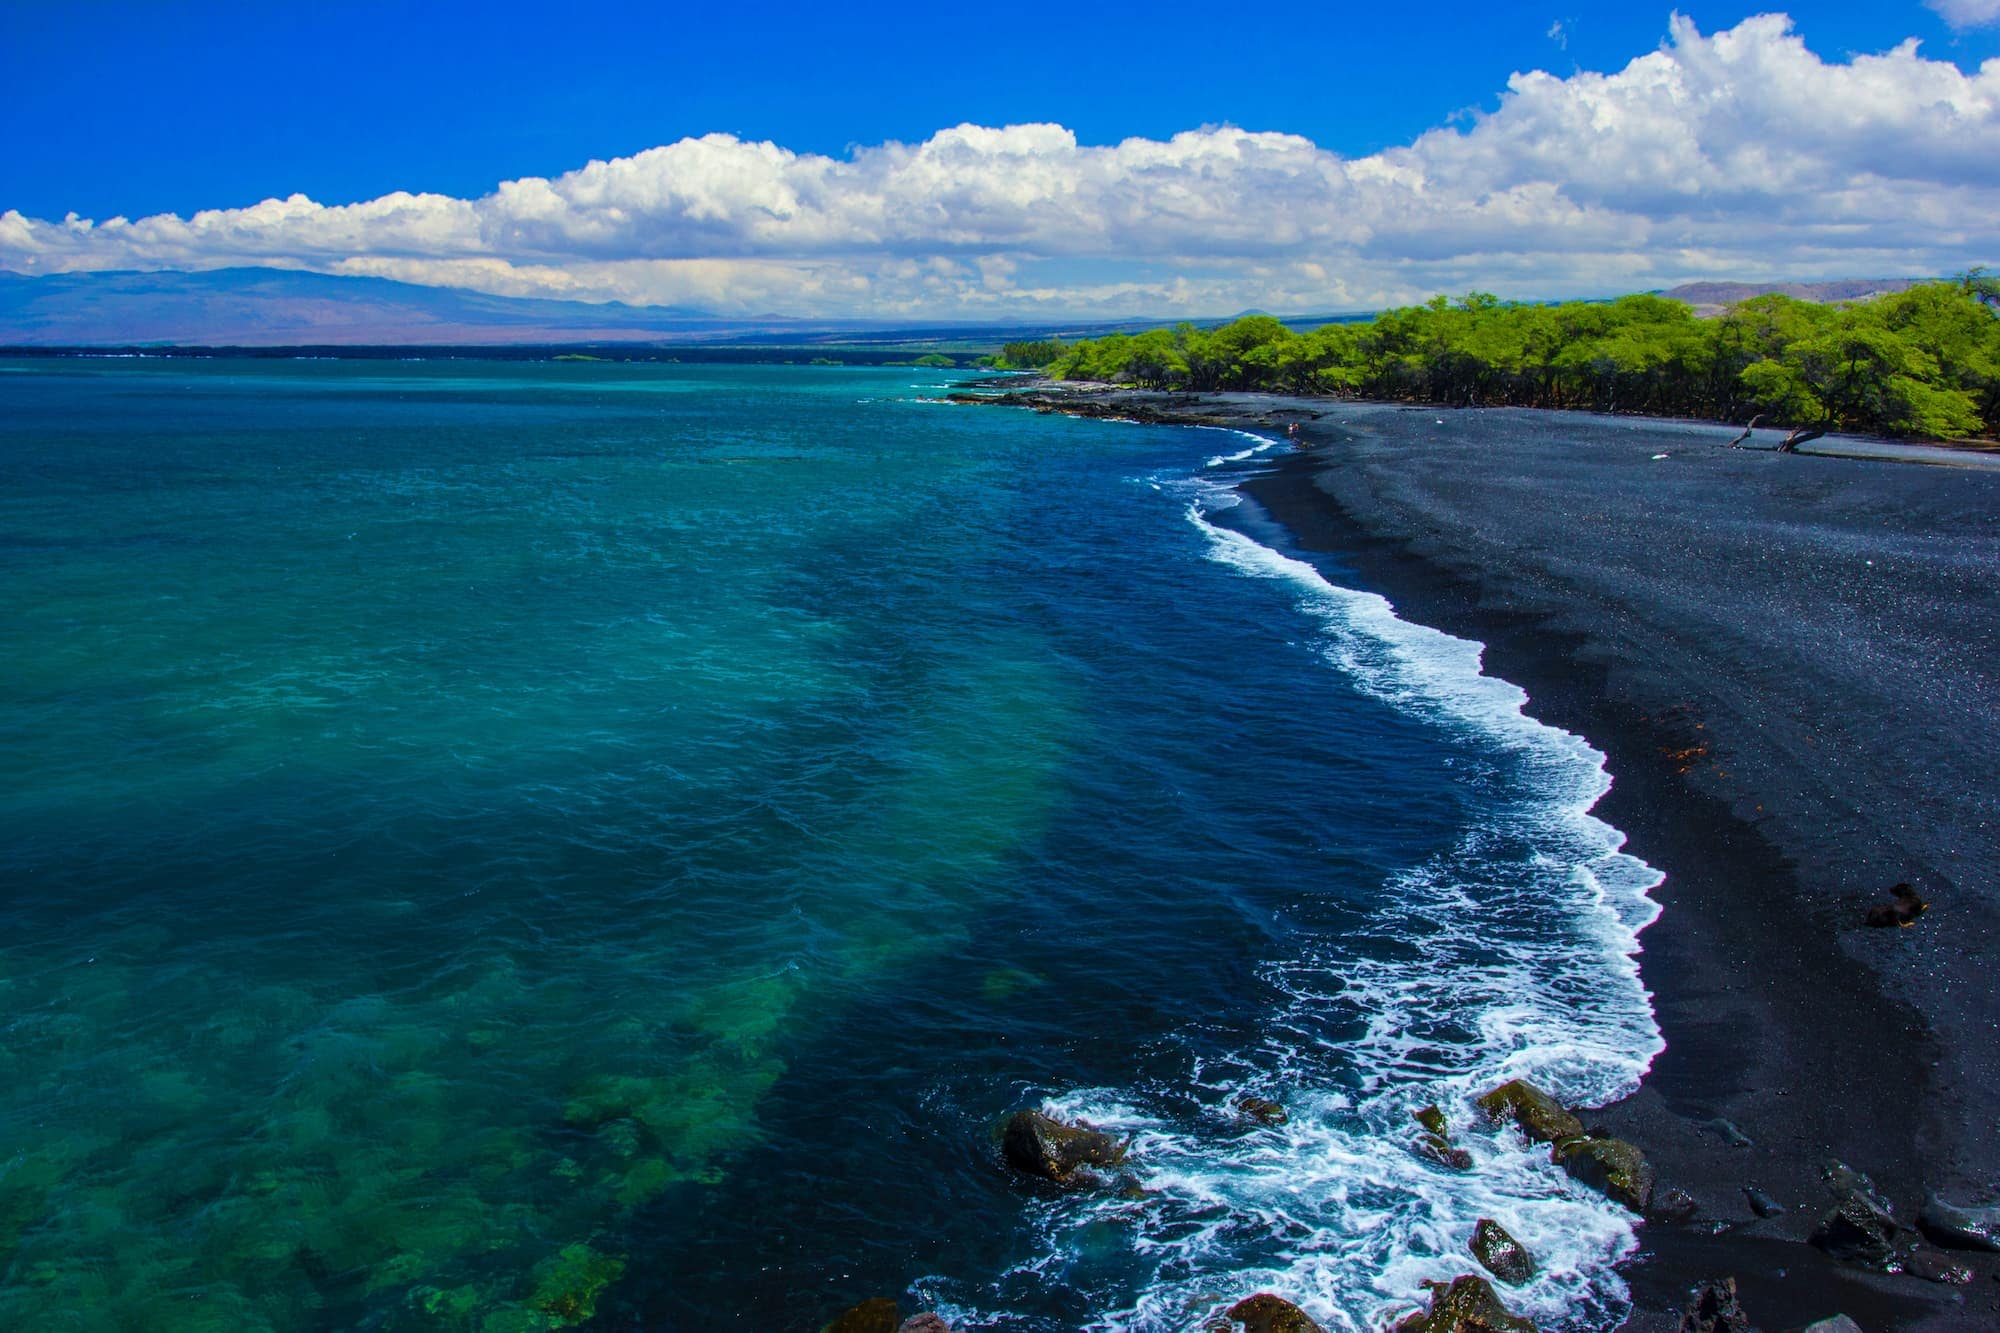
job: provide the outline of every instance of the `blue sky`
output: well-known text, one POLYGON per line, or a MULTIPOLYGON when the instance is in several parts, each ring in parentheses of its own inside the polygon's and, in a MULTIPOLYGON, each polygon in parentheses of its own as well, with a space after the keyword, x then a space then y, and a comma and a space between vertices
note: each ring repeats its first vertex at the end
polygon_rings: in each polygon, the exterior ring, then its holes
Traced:
MULTIPOLYGON (((1408 141, 1466 106, 1490 106, 1511 71, 1615 68, 1664 39, 1671 3, 1372 3, 912 5, 518 4, 197 4, 166 0, 8 3, 0 36, 0 79, 15 127, 0 155, 0 205, 37 217, 191 212, 302 192, 324 203, 352 202, 400 189, 472 196, 514 176, 545 175, 715 130, 825 154, 889 139, 919 140, 948 125, 1057 120, 1094 145, 1219 123, 1296 133, 1349 156, 1408 141)), ((1969 65, 2000 53, 2000 29, 1959 31, 1915 0, 1781 5, 1681 3, 1710 32, 1769 8, 1786 8, 1822 55, 1882 50, 1914 34, 1930 56, 1969 65)))
MULTIPOLYGON (((618 159, 715 132, 838 161, 890 142, 921 144, 954 125, 1061 124, 1082 149, 1224 125, 1301 137, 1329 159, 1361 160, 1439 129, 1465 131, 1502 108, 1513 73, 1540 69, 1579 90, 1587 73, 1613 74, 1670 41, 1670 8, 1645 5, 1434 3, 1421 7, 1336 4, 954 7, 415 4, 294 5, 76 1, 0 5, 0 79, 13 129, 0 152, 0 209, 20 218, 14 245, 0 222, 0 265, 30 272, 94 266, 205 267, 247 254, 27 233, 27 221, 192 214, 301 195, 319 205, 355 204, 403 190, 477 202, 506 180, 562 177, 594 159, 618 159)), ((412 268, 428 252, 409 237, 335 254, 324 237, 271 258, 327 271, 372 271, 526 293, 667 300, 702 294, 702 283, 618 285, 603 264, 755 262, 817 263, 800 302, 825 308, 864 298, 822 262, 836 250, 865 251, 867 239, 793 227, 789 242, 684 228, 640 236, 623 252, 539 240, 500 255, 453 242, 430 257, 457 267, 412 268)), ((1311 281, 1310 274, 1256 275, 1278 257, 1237 245, 1238 283, 1169 289, 1201 255, 1198 244, 1134 267, 1086 242, 943 224, 934 246, 915 244, 905 226, 877 257, 921 265, 942 258, 994 287, 996 272, 1036 272, 1044 305, 1073 288, 1079 310, 1097 299, 1203 300, 1311 281)), ((1827 66, 1921 39, 1924 66, 1973 76, 2000 53, 2000 0, 1796 2, 1786 7, 1797 36, 1827 66)), ((1353 287, 1353 296, 1388 294, 1396 264, 1414 281, 1453 246, 1473 269, 1480 246, 1441 236, 1353 287)), ((1763 7, 1693 1, 1684 10, 1699 35, 1727 33, 1763 7)), ((1325 269, 1343 250, 1301 243, 1296 261, 1325 269)), ((1757 115, 1754 69, 1743 65, 1745 116, 1757 115)), ((892 300, 911 310, 933 298, 912 294, 914 278, 892 300)), ((1854 262, 1894 254, 1877 234, 1854 262)), ((1809 117, 1812 89, 1801 81, 1792 112, 1809 117)), ((1347 240, 1359 260, 1383 232, 1347 240)), ((1792 268, 1822 268, 1836 258, 1814 252, 1792 268)), ((1856 146, 1883 137, 1856 125, 1856 146)))

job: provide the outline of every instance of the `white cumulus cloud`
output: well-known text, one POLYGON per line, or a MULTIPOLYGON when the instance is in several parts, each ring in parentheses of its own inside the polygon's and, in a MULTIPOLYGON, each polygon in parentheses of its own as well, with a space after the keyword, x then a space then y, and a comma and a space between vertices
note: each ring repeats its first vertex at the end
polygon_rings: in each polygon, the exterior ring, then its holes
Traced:
MULTIPOLYGON (((545 178, 510 180, 479 199, 404 193, 333 207, 297 195, 245 208, 94 222, 0 213, 0 265, 23 273, 269 264, 498 292, 809 314, 1223 313, 1250 305, 1290 309, 1355 307, 1477 285, 1516 295, 1600 294, 1694 277, 1884 275, 1943 272, 2000 255, 2000 60, 1969 74, 1906 43, 1886 52, 1830 62, 1811 51, 1784 15, 1761 15, 1709 36, 1677 14, 1667 43, 1613 73, 1515 74, 1494 110, 1366 158, 1345 158, 1296 135, 1207 126, 1162 139, 1087 146, 1061 125, 955 126, 918 143, 882 143, 833 158, 713 133, 545 178)), ((1968 11, 2000 0, 1952 0, 1968 11)))
POLYGON ((1965 28, 1993 24, 2000 21, 2000 0, 1926 0, 1927 6, 1943 17, 1955 28, 1965 28))

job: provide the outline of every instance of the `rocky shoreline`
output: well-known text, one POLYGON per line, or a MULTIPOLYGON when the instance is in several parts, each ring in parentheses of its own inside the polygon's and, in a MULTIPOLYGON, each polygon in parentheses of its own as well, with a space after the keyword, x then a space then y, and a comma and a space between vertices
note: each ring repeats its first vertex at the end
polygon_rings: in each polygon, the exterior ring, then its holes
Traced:
POLYGON ((1092 417, 1253 430, 1292 440, 1294 450, 1242 489, 1307 549, 1329 553, 1414 619, 1487 644, 1487 669, 1528 689, 1538 718, 1586 736, 1608 755, 1616 784, 1597 812, 1631 838, 1627 848, 1668 874, 1640 964, 1668 1045, 1639 1092, 1552 1139, 1557 1162, 1647 1214, 1629 1267, 1634 1330, 1848 1329, 2000 1328, 2000 1271, 1993 1192, 2000 1187, 2000 1068, 1990 900, 2000 792, 1989 761, 2000 749, 1992 649, 2000 646, 2000 594, 1972 576, 2000 546, 2000 474, 1938 476, 1944 469, 1730 450, 1727 427, 1520 411, 1457 412, 1253 395, 1174 395, 1046 384, 952 395, 955 401, 1092 417))
MULTIPOLYGON (((1897 1220, 1892 1205, 1866 1175, 1834 1160, 1822 1172, 1831 1202, 1805 1242, 1825 1260, 1871 1274, 1903 1275, 1946 1286, 1969 1285, 1976 1275, 1963 1256, 2000 1254, 2000 1209, 1961 1210, 1931 1198, 1912 1227, 1897 1220)), ((1516 1078, 1474 1099, 1475 1110, 1496 1127, 1511 1127, 1529 1143, 1549 1145, 1549 1163, 1654 1227, 1704 1229, 1711 1237, 1726 1234, 1727 1226, 1704 1218, 1698 1201, 1684 1189, 1662 1183, 1643 1150, 1598 1128, 1587 1128, 1574 1112, 1534 1085, 1516 1078)), ((1464 1247, 1487 1273, 1425 1283, 1424 1303, 1391 1324, 1387 1333, 1538 1333, 1535 1322, 1510 1310, 1500 1290, 1531 1282, 1540 1270, 1534 1255, 1493 1218, 1479 1218, 1464 1247)), ((999 1133, 1001 1159, 1017 1174, 1064 1191, 1116 1190, 1137 1200, 1147 1193, 1136 1177, 1119 1172, 1132 1145, 1086 1122, 1063 1120, 1036 1106, 1009 1114, 999 1133)), ((1635 1323, 1653 1322, 1681 1333, 1755 1333, 1733 1275, 1696 1281, 1672 1308, 1639 1312, 1635 1323)), ((1205 1333, 1325 1333, 1321 1326, 1288 1298, 1260 1291, 1235 1302, 1205 1333)), ((952 1333, 950 1324, 932 1310, 904 1317, 895 1299, 878 1296, 853 1305, 823 1327, 820 1333, 952 1333)), ((1413 1115, 1421 1133, 1413 1150, 1459 1170, 1471 1169, 1473 1157, 1451 1141, 1448 1116, 1431 1104, 1413 1115)), ((1268 1098, 1239 1098, 1236 1109, 1249 1121, 1266 1126, 1286 1123, 1286 1109, 1268 1098)), ((1861 1326, 1842 1312, 1802 1325, 1804 1333, 1852 1333, 1861 1326)), ((1755 1190, 1747 1192, 1759 1217, 1781 1215, 1787 1210, 1755 1190)))

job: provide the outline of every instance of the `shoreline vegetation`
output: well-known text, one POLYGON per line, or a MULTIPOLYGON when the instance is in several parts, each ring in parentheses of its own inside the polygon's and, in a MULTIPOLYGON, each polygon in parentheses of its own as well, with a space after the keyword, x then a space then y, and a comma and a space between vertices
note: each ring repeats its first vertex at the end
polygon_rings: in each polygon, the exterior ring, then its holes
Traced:
POLYGON ((1383 312, 1370 321, 1294 331, 1272 316, 1255 314, 1209 330, 1190 325, 1067 343, 1056 340, 1008 343, 997 365, 1040 372, 1054 380, 1095 382, 1177 392, 1250 392, 1463 406, 1507 406, 1697 419, 1788 428, 1783 451, 1832 431, 1935 441, 1989 438, 2000 432, 2000 279, 1975 268, 1952 281, 1927 283, 1858 303, 1822 304, 1773 293, 1744 300, 1711 319, 1682 302, 1658 295, 1630 295, 1607 302, 1511 303, 1481 292, 1383 312))

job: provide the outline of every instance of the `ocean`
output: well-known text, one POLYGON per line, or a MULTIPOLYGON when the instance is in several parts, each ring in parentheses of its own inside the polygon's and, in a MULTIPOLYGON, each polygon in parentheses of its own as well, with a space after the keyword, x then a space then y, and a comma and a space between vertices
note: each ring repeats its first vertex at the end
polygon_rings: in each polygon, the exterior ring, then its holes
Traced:
POLYGON ((1479 673, 1479 646, 1406 622, 1333 560, 1304 556, 1233 487, 1287 447, 1276 439, 945 405, 952 371, 667 364, 94 359, 0 361, 0 1308, 0 1327, 47 1329, 813 1329, 863 1297, 940 1310, 964 1330, 1187 1330, 1260 1288, 1295 1299, 1328 1328, 1358 1333, 1422 1302, 1421 1281, 1479 1271, 1466 1246, 1475 1220, 1496 1217, 1538 1257, 1540 1276, 1505 1299, 1549 1328, 1606 1329, 1622 1316, 1631 1219, 1471 1112, 1467 1097, 1517 1075, 1585 1104, 1632 1089, 1661 1044, 1634 958, 1659 876, 1588 812, 1610 780, 1587 741, 1535 722, 1520 690, 1479 673), (997 1126, 1034 1105, 1132 1136, 1124 1181, 1075 1193, 1024 1181, 1001 1163, 997 1126), (1417 1154, 1412 1111, 1436 1102, 1476 1164, 1459 1173, 1417 1154), (1246 1094, 1283 1102, 1289 1122, 1262 1127, 1233 1109, 1246 1094))

